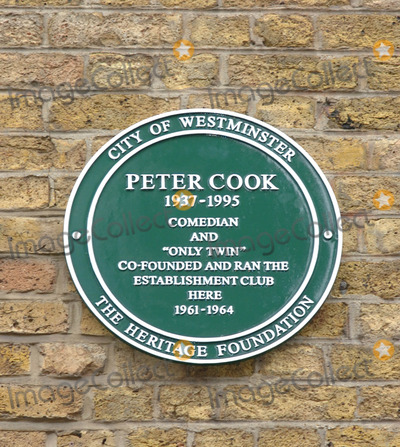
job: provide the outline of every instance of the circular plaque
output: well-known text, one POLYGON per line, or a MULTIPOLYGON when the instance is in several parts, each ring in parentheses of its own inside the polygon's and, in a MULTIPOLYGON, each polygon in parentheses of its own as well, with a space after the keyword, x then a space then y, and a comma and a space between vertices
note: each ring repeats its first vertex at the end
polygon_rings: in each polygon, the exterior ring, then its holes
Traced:
POLYGON ((123 131, 101 148, 89 162, 77 180, 68 204, 65 221, 65 241, 67 262, 76 288, 91 311, 105 326, 124 341, 153 355, 173 360, 209 364, 236 361, 262 353, 282 343, 301 329, 321 307, 334 282, 340 261, 342 238, 338 205, 326 178, 307 152, 283 133, 267 124, 247 116, 222 110, 192 109, 163 114, 141 122, 123 131))

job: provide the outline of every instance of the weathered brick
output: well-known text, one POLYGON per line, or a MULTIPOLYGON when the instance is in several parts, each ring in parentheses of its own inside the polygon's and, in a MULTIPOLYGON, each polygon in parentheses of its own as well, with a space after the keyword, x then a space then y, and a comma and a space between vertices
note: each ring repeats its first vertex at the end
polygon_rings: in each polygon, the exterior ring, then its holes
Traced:
POLYGON ((316 430, 284 427, 284 428, 262 430, 260 433, 258 443, 258 447, 268 447, 272 446, 287 447, 321 447, 321 441, 320 436, 316 430))
POLYGON ((198 54, 185 61, 179 61, 174 56, 164 57, 162 65, 168 64, 168 76, 163 77, 163 82, 167 88, 179 90, 191 87, 199 88, 212 86, 217 84, 218 76, 218 57, 210 54, 198 54))
POLYGON ((360 229, 353 225, 349 228, 342 232, 343 236, 343 253, 345 254, 349 253, 360 252, 358 240, 360 232, 364 231, 360 229))
POLYGON ((47 207, 49 202, 49 185, 47 177, 28 176, 26 177, 14 177, 0 178, 0 209, 38 209, 47 207))
POLYGON ((18 137, 2 136, 0 142, 0 169, 4 171, 19 170, 47 170, 51 168, 70 170, 81 170, 85 164, 86 152, 86 145, 84 140, 58 139, 46 137, 18 137))
POLYGON ((15 447, 23 447, 29 445, 29 447, 46 447, 46 432, 20 431, 0 431, 0 447, 10 447, 11 445, 15 447))
POLYGON ((0 115, 0 128, 5 129, 41 130, 43 129, 42 109, 42 103, 36 96, 34 97, 30 92, 24 94, 9 92, 9 95, 0 95, 0 107, 2 111, 0 115))
POLYGON ((322 58, 307 56, 286 56, 240 55, 236 54, 229 57, 228 73, 230 80, 230 85, 242 85, 257 86, 267 94, 271 86, 275 95, 284 94, 289 91, 304 90, 331 90, 354 89, 357 85, 357 78, 356 67, 359 59, 355 57, 331 58, 322 58))
POLYGON ((390 446, 394 447, 400 445, 400 436, 398 432, 393 432, 387 426, 385 429, 375 428, 369 428, 353 425, 355 426, 343 427, 338 427, 327 430, 326 441, 328 445, 344 447, 365 447, 390 446))
MULTIPOLYGON (((6 344, 0 344, 0 375, 19 375, 28 374, 30 370, 30 349, 28 345, 6 344)), ((1 447, 1 441, 0 444, 1 447)))
POLYGON ((358 413, 360 418, 372 420, 398 420, 399 414, 400 387, 396 386, 371 386, 367 387, 361 388, 360 393, 360 399, 361 403, 359 404, 358 413))
POLYGON ((26 292, 31 291, 50 292, 54 290, 54 288, 56 277, 56 267, 52 262, 30 260, 0 259, 0 290, 5 291, 11 291, 26 292))
POLYGON ((42 374, 61 376, 81 376, 97 372, 102 372, 104 368, 106 359, 106 352, 103 346, 90 344, 83 344, 48 343, 39 345, 39 351, 42 357, 42 361, 41 370, 42 374))
POLYGON ((27 7, 42 6, 65 6, 67 5, 72 6, 76 6, 81 4, 83 0, 0 0, 0 5, 5 6, 18 6, 23 7, 23 6, 27 7))
MULTIPOLYGON (((392 210, 399 210, 400 206, 400 202, 398 199, 400 196, 400 185, 397 178, 380 176, 378 177, 357 176, 353 177, 345 177, 337 178, 334 185, 335 195, 338 200, 340 208, 342 211, 371 210, 378 210, 374 205, 373 198, 376 193, 380 190, 386 190, 390 192, 394 195, 395 200, 392 206, 392 210)), ((384 213, 388 211, 383 210, 380 212, 384 213)))
POLYGON ((256 20, 254 31, 262 40, 264 45, 267 47, 312 47, 314 34, 312 21, 310 17, 299 15, 286 15, 268 14, 256 20))
POLYGON ((226 7, 249 8, 258 7, 281 6, 303 6, 307 7, 316 6, 334 6, 349 5, 351 0, 223 0, 223 6, 226 7))
POLYGON ((22 417, 34 419, 57 419, 76 420, 80 418, 83 410, 83 401, 82 396, 77 393, 70 384, 64 382, 57 386, 53 386, 43 385, 42 387, 36 386, 16 386, 4 385, 0 386, 0 412, 3 419, 18 419, 22 417))
POLYGON ((331 353, 331 361, 333 369, 336 371, 336 379, 345 381, 350 380, 398 380, 400 377, 400 357, 396 350, 393 357, 388 361, 383 361, 376 358, 373 354, 374 341, 366 345, 364 342, 363 345, 333 345, 331 353))
POLYGON ((379 171, 387 171, 396 172, 400 170, 400 139, 391 140, 393 139, 385 139, 374 142, 373 147, 373 154, 372 169, 379 171))
POLYGON ((152 57, 143 54, 127 55, 108 53, 99 53, 90 55, 88 71, 88 77, 93 88, 109 90, 121 88, 124 89, 133 89, 150 85, 151 77, 155 75, 165 76, 165 66, 153 62, 152 57))
POLYGON ((121 342, 116 342, 114 349, 114 361, 116 370, 122 374, 128 375, 126 371, 129 371, 129 376, 132 383, 144 383, 156 380, 160 381, 181 379, 187 376, 187 365, 183 363, 172 362, 156 358, 141 351, 134 349, 133 347, 121 342))
POLYGON ((191 385, 187 386, 170 385, 160 387, 160 395, 159 397, 162 419, 187 420, 208 420, 212 418, 214 413, 209 392, 212 391, 209 387, 191 385))
POLYGON ((257 103, 256 118, 257 118, 275 126, 282 128, 313 128, 315 124, 315 100, 304 97, 278 97, 272 104, 270 98, 266 100, 261 100, 257 103))
POLYGON ((393 57, 389 60, 382 62, 374 57, 366 58, 365 63, 367 70, 367 84, 369 89, 387 91, 398 90, 398 86, 400 81, 400 57, 393 57))
MULTIPOLYGON (((58 54, 43 54, 37 53, 28 55, 14 54, 5 53, 7 54, 0 54, 0 85, 14 89, 32 87, 34 86, 36 91, 39 91, 38 85, 48 87, 55 87, 65 82, 72 83, 83 76, 83 57, 58 54)), ((47 97, 50 93, 43 91, 43 98, 47 97)), ((58 89, 55 89, 56 94, 58 89)))
POLYGON ((195 435, 194 447, 207 447, 211 446, 216 447, 253 447, 254 441, 252 433, 247 432, 242 430, 231 429, 225 430, 217 430, 211 429, 200 432, 195 435))
POLYGON ((80 329, 82 334, 87 335, 97 335, 101 336, 105 335, 109 335, 111 334, 103 324, 99 322, 99 321, 83 303, 82 305, 82 315, 80 329))
POLYGON ((240 97, 237 93, 233 93, 212 92, 210 89, 208 95, 203 94, 195 95, 189 95, 188 108, 208 108, 227 109, 231 110, 235 112, 242 113, 246 114, 248 105, 249 98, 248 95, 242 94, 240 97))
POLYGON ((101 1, 95 0, 91 0, 95 6, 100 3, 100 4, 105 6, 118 7, 126 7, 130 8, 133 6, 147 6, 151 4, 151 0, 99 0, 101 1))
POLYGON ((49 38, 52 45, 59 47, 83 48, 88 47, 129 47, 137 45, 146 46, 173 45, 182 35, 182 20, 180 14, 137 14, 127 13, 123 14, 115 13, 104 15, 100 13, 60 13, 51 16, 49 23, 49 38))
POLYGON ((322 307, 312 319, 299 333, 299 335, 307 337, 312 337, 335 338, 343 336, 345 334, 348 320, 348 305, 345 303, 330 303, 325 303, 322 307))
POLYGON ((271 402, 271 385, 262 384, 259 393, 249 388, 250 392, 243 391, 244 387, 240 385, 227 386, 224 390, 224 399, 220 399, 221 407, 221 418, 229 420, 243 419, 278 420, 352 420, 355 416, 357 397, 355 388, 349 388, 330 386, 311 387, 306 385, 300 390, 287 380, 281 379, 280 384, 274 382, 273 393, 275 401, 271 402), (243 390, 239 395, 239 389, 243 390))
POLYGON ((116 447, 116 441, 113 433, 109 431, 103 430, 97 430, 95 431, 75 431, 71 433, 67 433, 58 435, 57 440, 57 447, 97 447, 101 446, 110 447, 116 447))
POLYGON ((136 446, 145 447, 182 447, 186 445, 187 439, 187 434, 184 430, 177 428, 168 429, 150 428, 139 428, 129 434, 128 438, 130 447, 138 447, 136 446))
POLYGON ((269 351, 260 358, 260 366, 259 373, 266 376, 291 377, 296 370, 301 369, 305 370, 298 374, 298 377, 307 376, 312 370, 324 374, 324 362, 322 349, 318 347, 309 345, 290 345, 286 344, 269 351))
POLYGON ((66 177, 56 177, 54 184, 54 194, 53 199, 50 205, 51 206, 56 208, 65 209, 73 187, 76 181, 76 177, 64 176, 66 177))
POLYGON ((246 47, 250 45, 250 41, 249 18, 241 15, 237 16, 220 16, 200 15, 191 21, 189 25, 190 29, 190 36, 189 40, 196 46, 212 46, 213 48, 224 47, 246 47))
POLYGON ((152 419, 152 404, 153 388, 147 386, 139 389, 135 389, 123 387, 101 390, 96 390, 94 396, 94 419, 106 421, 144 421, 152 419))
POLYGON ((367 48, 371 49, 375 43, 383 38, 392 42, 396 48, 400 43, 400 23, 395 15, 380 15, 376 14, 366 15, 325 15, 319 18, 318 27, 321 33, 323 46, 325 48, 367 48), (382 30, 384 30, 384 38, 382 35, 382 30))
POLYGON ((40 15, 30 14, 0 13, 0 47, 34 47, 40 45, 42 42, 43 26, 43 19, 40 15))
POLYGON ((29 256, 30 253, 38 254, 59 253, 63 252, 63 243, 62 239, 63 225, 63 218, 48 218, 44 219, 36 218, 12 217, 0 217, 0 234, 3 236, 0 239, 0 252, 9 252, 12 257, 21 258, 29 256))
POLYGON ((381 9, 398 9, 398 4, 397 0, 362 0, 364 1, 363 5, 364 7, 381 9))
POLYGON ((250 376, 254 373, 255 363, 254 359, 249 359, 247 360, 238 362, 238 363, 221 364, 217 365, 188 365, 188 375, 191 377, 246 377, 250 376))
POLYGON ((0 303, 0 333, 7 333, 38 334, 65 333, 68 329, 68 315, 66 307, 62 302, 42 302, 34 301, 12 302, 8 301, 0 303))
POLYGON ((325 108, 325 114, 328 120, 328 128, 354 129, 397 130, 400 128, 400 97, 370 97, 368 98, 347 98, 336 100, 329 100, 325 108))
POLYGON ((179 109, 180 105, 179 98, 155 98, 141 94, 128 96, 126 95, 114 95, 101 94, 90 97, 77 99, 69 106, 64 105, 59 99, 53 105, 50 112, 50 125, 53 130, 107 129, 124 129, 139 121, 157 114, 173 110, 179 109))
POLYGON ((332 295, 339 297, 347 295, 354 295, 358 294, 362 295, 371 294, 378 296, 384 299, 390 299, 400 296, 400 284, 398 280, 398 274, 400 266, 400 261, 374 262, 351 261, 342 263, 338 273, 336 281, 332 290, 332 295))
POLYGON ((361 306, 359 322, 360 322, 360 329, 362 337, 376 341, 383 338, 396 339, 400 339, 400 304, 381 304, 362 304, 361 306))
POLYGON ((323 171, 349 171, 353 172, 357 170, 365 170, 367 166, 367 144, 360 139, 352 138, 339 138, 317 137, 306 138, 302 137, 295 139, 312 157, 323 171))
POLYGON ((365 239, 367 252, 371 254, 400 254, 400 219, 380 219, 378 220, 371 220, 365 231, 365 239))
POLYGON ((160 0, 160 3, 164 6, 168 8, 178 7, 188 9, 207 9, 212 8, 218 6, 218 0, 160 0))

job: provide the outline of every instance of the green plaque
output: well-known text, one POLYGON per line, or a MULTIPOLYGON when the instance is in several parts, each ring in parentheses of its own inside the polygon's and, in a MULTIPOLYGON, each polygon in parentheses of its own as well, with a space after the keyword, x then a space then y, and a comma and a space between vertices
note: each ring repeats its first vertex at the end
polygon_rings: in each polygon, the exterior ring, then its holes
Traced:
POLYGON ((100 149, 83 170, 71 194, 65 218, 65 241, 67 262, 77 290, 94 315, 110 330, 127 343, 156 356, 177 361, 210 364, 238 361, 266 351, 284 342, 307 324, 324 302, 334 282, 340 260, 342 242, 339 208, 328 181, 308 153, 286 135, 267 124, 244 115, 220 110, 194 109, 167 113, 141 122, 123 131, 100 149))

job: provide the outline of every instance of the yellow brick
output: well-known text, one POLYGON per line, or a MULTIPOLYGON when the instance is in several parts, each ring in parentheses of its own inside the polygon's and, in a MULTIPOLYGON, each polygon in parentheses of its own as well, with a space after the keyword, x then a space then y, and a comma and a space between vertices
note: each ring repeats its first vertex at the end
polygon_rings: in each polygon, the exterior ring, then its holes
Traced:
POLYGON ((0 13, 0 47, 32 47, 40 45, 42 42, 43 26, 43 17, 36 15, 27 13, 23 14, 5 13, 0 13))
POLYGON ((380 219, 378 220, 371 220, 368 226, 366 226, 365 235, 366 244, 368 253, 373 254, 400 254, 400 219, 380 219))
POLYGON ((71 105, 67 106, 58 99, 52 106, 50 116, 50 125, 53 130, 107 129, 124 129, 143 119, 148 118, 157 114, 173 110, 179 109, 180 105, 179 98, 155 98, 144 95, 114 95, 100 94, 91 97, 76 99, 71 105))
POLYGON ((11 444, 14 447, 25 447, 29 444, 29 447, 46 447, 46 432, 20 431, 0 431, 0 447, 10 447, 11 444))
POLYGON ((300 137, 295 139, 312 157, 323 171, 349 171, 353 172, 357 170, 366 170, 366 160, 367 144, 361 140, 353 138, 334 138, 320 137, 304 138, 300 137))
POLYGON ((397 0, 364 0, 363 6, 371 8, 375 8, 380 9, 382 8, 387 9, 396 9, 398 8, 398 4, 397 0))
POLYGON ((262 40, 264 45, 268 47, 312 47, 314 33, 312 21, 310 17, 298 15, 286 15, 268 14, 256 20, 254 31, 262 40))
POLYGON ((336 101, 331 101, 325 110, 328 121, 328 128, 355 129, 396 130, 400 129, 400 97, 387 98, 377 97, 369 97, 371 98, 344 99, 340 99, 336 101))
POLYGON ((109 47, 130 47, 134 45, 138 45, 147 47, 163 45, 168 45, 172 48, 173 44, 182 37, 182 20, 180 14, 137 14, 127 13, 123 14, 115 13, 104 15, 100 13, 75 13, 67 12, 54 15, 49 20, 49 39, 52 46, 59 47, 71 47, 76 48, 98 46, 109 47))
MULTIPOLYGON (((341 177, 336 179, 334 188, 336 197, 338 200, 341 211, 373 210, 376 211, 377 209, 374 205, 373 196, 380 190, 386 190, 392 193, 395 199, 391 209, 393 211, 399 210, 400 206, 400 185, 397 179, 390 177, 383 177, 385 176, 375 177, 358 176, 356 177, 341 177)), ((381 213, 387 213, 388 211, 382 210, 381 213)))
POLYGON ((139 389, 135 389, 123 387, 113 388, 115 389, 96 390, 94 394, 94 419, 106 421, 144 421, 152 419, 152 406, 153 388, 147 386, 139 389))
POLYGON ((312 319, 299 333, 300 336, 311 337, 335 338, 343 336, 346 330, 348 318, 348 305, 345 303, 325 303, 312 319))
POLYGON ((360 395, 360 402, 358 412, 359 417, 363 419, 374 420, 397 420, 399 412, 400 387, 392 386, 371 386, 369 387, 361 388, 360 395))
POLYGON ((0 347, 0 375, 20 375, 29 373, 30 369, 30 350, 28 345, 2 344, 0 347))
POLYGON ((200 15, 190 22, 190 36, 189 40, 194 44, 196 52, 196 46, 210 46, 214 48, 223 47, 246 47, 250 45, 250 40, 249 21, 248 17, 242 15, 225 17, 221 16, 200 15))
POLYGON ((47 177, 27 176, 29 177, 16 177, 0 178, 0 209, 38 209, 47 207, 49 203, 49 185, 47 177))
MULTIPOLYGON (((150 0, 100 0, 100 4, 107 6, 115 7, 119 7, 119 6, 123 7, 142 6, 146 6, 150 5, 150 0)), ((95 5, 99 4, 97 0, 90 0, 92 1, 94 5, 95 5)))
POLYGON ((294 90, 327 90, 354 89, 357 85, 357 76, 356 69, 359 59, 354 57, 332 58, 320 58, 308 56, 284 56, 240 55, 236 54, 230 56, 228 61, 229 65, 228 72, 230 80, 230 85, 239 85, 260 86, 261 91, 265 90, 265 94, 271 86, 275 95, 294 90))
POLYGON ((241 430, 232 429, 226 430, 215 430, 211 429, 204 431, 200 432, 195 435, 195 447, 211 447, 209 446, 218 447, 253 447, 254 443, 253 435, 251 433, 241 430))
POLYGON ((76 177, 58 177, 55 179, 54 194, 53 201, 50 205, 55 208, 61 209, 65 209, 73 187, 76 181, 76 177))
POLYGON ((0 5, 9 6, 31 7, 36 6, 63 6, 67 5, 72 6, 80 5, 82 2, 82 0, 0 0, 0 5))
POLYGON ((201 88, 216 85, 218 78, 218 57, 210 54, 199 54, 194 56, 186 61, 179 61, 173 56, 169 56, 162 59, 162 65, 167 65, 169 74, 162 79, 167 88, 172 89, 179 90, 192 87, 195 88, 201 88))
POLYGON ((68 315, 66 306, 60 302, 43 302, 33 301, 16 302, 8 301, 0 304, 0 332, 3 333, 41 334, 64 333, 68 331, 68 315))
POLYGON ((395 338, 397 339, 400 333, 400 304, 381 304, 362 304, 360 314, 360 330, 363 337, 370 339, 375 342, 383 338, 388 339, 395 338))
POLYGON ((0 118, 0 128, 5 129, 43 130, 42 109, 42 102, 36 98, 36 100, 30 93, 23 97, 19 94, 10 92, 8 95, 0 95, 0 107, 2 111, 0 118))
POLYGON ((239 390, 244 389, 242 385, 229 386, 224 389, 226 399, 221 399, 221 418, 228 420, 246 419, 265 420, 352 420, 355 414, 357 397, 355 388, 349 388, 329 386, 312 387, 304 385, 306 389, 299 390, 290 381, 280 382, 277 393, 275 384, 273 388, 274 400, 271 404, 271 387, 263 382, 259 391, 242 392, 239 399, 239 390))
MULTIPOLYGON (((50 98, 51 92, 47 90, 39 93, 39 88, 37 85, 48 87, 56 87, 65 82, 72 84, 77 80, 83 77, 83 58, 81 57, 58 54, 34 54, 30 55, 14 54, 0 54, 0 85, 5 86, 9 86, 14 89, 31 87, 39 98, 40 93, 43 99, 50 98)), ((52 90, 57 94, 60 90, 56 88, 52 90)))
POLYGON ((255 363, 254 359, 250 359, 235 363, 231 363, 223 365, 192 365, 188 365, 188 373, 190 377, 246 377, 250 376, 254 373, 255 363))
POLYGON ((386 91, 397 90, 400 80, 400 57, 395 57, 383 62, 374 57, 369 58, 366 58, 365 63, 367 70, 367 84, 369 89, 381 91, 380 90, 386 91))
POLYGON ((374 142, 373 157, 373 169, 379 171, 385 170, 386 171, 396 172, 400 170, 400 139, 391 140, 393 139, 385 139, 374 142))
POLYGON ((358 294, 362 295, 371 294, 378 296, 384 299, 390 299, 400 296, 400 285, 398 279, 398 274, 400 266, 400 261, 376 262, 351 261, 342 263, 339 270, 336 281, 332 290, 332 295, 339 297, 347 294, 351 295, 358 294))
POLYGON ((369 447, 386 446, 396 447, 400 445, 400 436, 398 432, 394 432, 385 427, 384 429, 380 428, 372 428, 374 429, 353 425, 355 426, 343 427, 338 427, 327 430, 326 440, 328 445, 344 447, 369 447))
POLYGON ((383 39, 391 41, 397 47, 400 43, 400 24, 397 20, 397 17, 393 15, 380 15, 376 14, 366 15, 325 15, 321 17, 318 22, 318 27, 322 35, 323 48, 367 48, 371 50, 374 44, 379 40, 383 39), (382 36, 382 30, 384 30, 384 36, 382 36))
POLYGON ((0 410, 3 419, 18 419, 22 418, 41 419, 55 419, 76 420, 81 418, 83 407, 83 401, 82 396, 75 392, 73 385, 64 383, 58 387, 45 385, 41 386, 26 386, 4 385, 0 386, 0 410))
MULTIPOLYGON (((125 55, 109 53, 96 53, 89 56, 88 78, 93 88, 100 89, 111 90, 115 88, 129 89, 141 87, 150 85, 151 76, 154 76, 153 65, 153 61, 152 57, 143 55, 125 55)), ((155 72, 165 76, 165 67, 162 66, 155 72)))
POLYGON ((316 6, 334 6, 349 5, 351 0, 223 0, 223 6, 226 7, 249 8, 256 7, 283 6, 303 6, 307 7, 316 6))
POLYGON ((375 340, 368 343, 364 343, 361 345, 333 345, 331 353, 331 361, 333 370, 336 371, 335 376, 336 380, 373 380, 398 380, 400 377, 400 354, 395 350, 394 356, 388 361, 383 361, 376 358, 373 351, 375 340))
POLYGON ((270 99, 264 100, 260 100, 257 105, 256 118, 257 118, 279 128, 313 128, 315 124, 315 120, 314 116, 315 112, 315 101, 304 97, 279 97, 270 105, 270 99))
POLYGON ((82 316, 80 329, 82 334, 87 335, 111 335, 111 332, 107 330, 107 328, 101 323, 99 321, 83 303, 82 305, 82 316))
POLYGON ((62 238, 63 226, 63 218, 48 218, 44 219, 36 218, 10 217, 0 217, 0 232, 3 236, 0 240, 0 252, 10 252, 11 256, 18 258, 27 256, 31 253, 39 254, 58 253, 63 252, 63 242, 62 238))
POLYGON ((284 344, 286 345, 281 345, 265 354, 259 358, 260 364, 259 373, 266 376, 279 377, 291 377, 296 370, 303 369, 303 371, 296 376, 300 377, 304 376, 307 377, 310 372, 315 371, 324 374, 324 365, 322 348, 309 345, 294 345, 284 344))
POLYGON ((163 418, 179 420, 208 420, 212 417, 214 413, 210 399, 209 391, 207 387, 190 385, 191 386, 184 386, 172 385, 170 386, 162 386, 160 389, 160 399, 159 397, 161 412, 163 418))
POLYGON ((205 9, 212 8, 218 6, 218 0, 160 0, 160 3, 164 6, 168 8, 178 7, 188 9, 205 9))
POLYGON ((289 428, 280 428, 278 429, 274 429, 262 430, 259 436, 258 447, 268 447, 272 446, 281 447, 321 447, 321 440, 317 431, 309 429, 289 428))
POLYGON ((97 430, 95 431, 75 431, 69 434, 64 434, 58 435, 57 442, 57 447, 97 447, 101 446, 110 447, 115 447, 116 443, 114 435, 112 432, 104 430, 97 430))
POLYGON ((247 112, 248 102, 250 98, 247 94, 235 92, 233 93, 212 92, 210 89, 208 95, 189 95, 188 108, 213 108, 229 110, 240 113, 246 114, 247 112))
POLYGON ((90 374, 102 372, 104 368, 106 359, 106 350, 102 346, 91 344, 44 343, 39 345, 39 351, 42 357, 41 368, 41 373, 44 374, 59 376, 75 376, 79 377, 90 374))
POLYGON ((168 429, 148 428, 140 428, 129 434, 128 438, 130 447, 179 447, 185 446, 187 441, 187 435, 184 430, 177 428, 168 429))
POLYGON ((13 137, 3 136, 0 142, 0 169, 5 171, 18 170, 47 170, 53 167, 57 169, 79 170, 84 167, 86 155, 86 145, 84 140, 56 139, 51 139, 48 137, 13 137))

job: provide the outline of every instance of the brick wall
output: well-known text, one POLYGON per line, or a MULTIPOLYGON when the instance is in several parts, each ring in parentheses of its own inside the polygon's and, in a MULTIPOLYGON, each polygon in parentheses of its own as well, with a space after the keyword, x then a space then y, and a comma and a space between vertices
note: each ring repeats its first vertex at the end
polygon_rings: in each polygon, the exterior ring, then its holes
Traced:
POLYGON ((0 0, 0 338, 0 447, 134 446, 331 447, 400 446, 400 356, 397 351, 400 334, 400 217, 400 145, 397 132, 400 126, 400 2, 396 0, 0 0), (233 365, 204 367, 167 363, 144 354, 118 341, 91 316, 74 289, 63 257, 61 236, 64 210, 75 179, 91 155, 120 130, 154 114, 189 107, 218 107, 246 113, 278 127, 299 142, 316 160, 332 183, 346 222, 342 265, 333 292, 312 322, 286 344, 262 356, 233 365), (195 44, 195 56, 185 61, 177 60, 171 51, 175 42, 183 38, 195 44), (385 362, 374 357, 373 345, 382 338, 395 343, 395 355, 385 362), (373 44, 382 39, 392 42, 396 52, 389 60, 381 60, 373 54, 373 44), (379 207, 373 197, 380 189, 390 192, 395 200, 391 207, 379 207))

